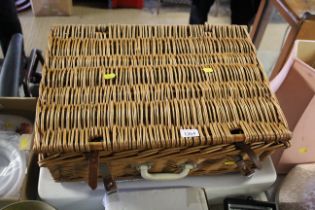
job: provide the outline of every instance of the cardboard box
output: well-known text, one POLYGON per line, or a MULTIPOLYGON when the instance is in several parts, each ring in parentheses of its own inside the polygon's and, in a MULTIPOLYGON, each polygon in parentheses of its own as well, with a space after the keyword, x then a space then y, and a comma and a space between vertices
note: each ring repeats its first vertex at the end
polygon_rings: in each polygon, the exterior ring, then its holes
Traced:
POLYGON ((33 14, 36 16, 68 16, 72 14, 72 9, 73 5, 72 4, 72 0, 31 0, 33 14))
POLYGON ((287 61, 290 65, 285 66, 279 74, 271 83, 273 87, 277 83, 276 95, 279 101, 281 107, 287 119, 290 128, 293 132, 291 143, 291 147, 283 151, 278 152, 273 155, 273 159, 278 173, 286 173, 297 164, 302 163, 308 163, 315 162, 315 139, 314 141, 315 131, 314 127, 315 121, 315 71, 314 67, 315 63, 315 41, 308 41, 298 40, 288 61, 287 61))
MULTIPOLYGON (((37 156, 31 152, 29 156, 27 171, 20 192, 20 197, 11 199, 4 198, 0 198, 0 208, 18 200, 34 200, 38 198, 37 187, 38 182, 39 168, 37 162, 37 156)), ((30 98, 0 97, 0 114, 9 114, 16 115, 24 117, 34 123, 36 107, 36 103, 37 99, 35 98, 30 98)))

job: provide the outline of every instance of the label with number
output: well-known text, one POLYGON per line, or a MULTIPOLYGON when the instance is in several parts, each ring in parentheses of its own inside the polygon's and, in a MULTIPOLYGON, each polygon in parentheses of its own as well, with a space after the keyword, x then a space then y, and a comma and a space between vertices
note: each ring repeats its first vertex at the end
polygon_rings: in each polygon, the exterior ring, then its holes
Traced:
POLYGON ((199 133, 197 129, 180 129, 181 138, 182 137, 199 137, 199 133))

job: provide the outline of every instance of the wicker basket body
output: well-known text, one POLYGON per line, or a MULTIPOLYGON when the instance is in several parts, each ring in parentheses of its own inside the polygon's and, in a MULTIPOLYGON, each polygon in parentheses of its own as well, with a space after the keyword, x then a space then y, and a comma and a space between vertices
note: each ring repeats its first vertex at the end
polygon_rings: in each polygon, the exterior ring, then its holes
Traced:
POLYGON ((179 173, 183 164, 192 163, 195 167, 190 171, 190 175, 200 175, 240 171, 246 174, 259 165, 258 162, 276 149, 287 147, 290 136, 285 119, 276 99, 268 88, 268 82, 256 57, 255 49, 244 28, 237 26, 149 26, 123 25, 79 26, 70 25, 53 27, 50 35, 46 63, 43 73, 37 110, 34 149, 40 153, 40 166, 48 167, 56 181, 87 180, 91 186, 95 185, 95 180, 102 175, 98 169, 100 165, 106 165, 112 179, 134 178, 139 176, 138 165, 150 164, 150 173, 179 173), (193 130, 193 136, 182 134, 193 130))

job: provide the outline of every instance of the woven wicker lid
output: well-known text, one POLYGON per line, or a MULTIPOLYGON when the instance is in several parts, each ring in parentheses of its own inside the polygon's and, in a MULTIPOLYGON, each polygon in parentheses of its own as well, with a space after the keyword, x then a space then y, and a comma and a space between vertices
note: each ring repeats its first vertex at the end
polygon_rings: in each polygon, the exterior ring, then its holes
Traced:
POLYGON ((269 89, 267 79, 260 64, 257 59, 255 49, 244 27, 236 26, 190 25, 175 26, 157 25, 65 25, 52 28, 49 38, 46 63, 40 88, 40 94, 37 107, 34 149, 39 152, 83 152, 96 150, 119 151, 142 149, 184 147, 208 145, 230 144, 234 142, 287 142, 291 135, 284 116, 276 99, 269 89))

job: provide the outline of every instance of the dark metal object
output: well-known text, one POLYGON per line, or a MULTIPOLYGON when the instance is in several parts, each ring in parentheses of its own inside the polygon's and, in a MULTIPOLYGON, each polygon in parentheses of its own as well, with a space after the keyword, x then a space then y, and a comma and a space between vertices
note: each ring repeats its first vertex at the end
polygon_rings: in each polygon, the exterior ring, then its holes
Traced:
POLYGON ((39 63, 42 65, 44 64, 44 59, 40 50, 34 48, 31 52, 30 57, 27 58, 24 53, 23 37, 22 34, 15 34, 11 39, 6 55, 3 61, 2 66, 0 70, 0 96, 4 96, 9 97, 15 96, 15 97, 19 96, 19 89, 22 84, 23 88, 25 97, 38 97, 39 84, 41 79, 41 74, 37 71, 39 63))
POLYGON ((23 80, 23 86, 24 92, 26 97, 36 97, 38 96, 39 88, 39 84, 41 80, 41 74, 37 72, 37 70, 39 63, 43 66, 44 64, 44 59, 42 54, 40 50, 34 48, 31 52, 30 56, 27 60, 26 72, 25 73, 23 80))
POLYGON ((226 198, 224 201, 224 210, 237 210, 241 209, 246 210, 254 210, 252 209, 261 210, 277 210, 277 207, 275 203, 269 202, 265 202, 253 200, 251 197, 246 198, 248 199, 232 198, 226 198))
POLYGON ((3 61, 2 67, 0 73, 0 96, 10 97, 19 95, 19 87, 21 83, 22 77, 22 72, 24 68, 25 63, 25 59, 23 43, 23 38, 22 34, 15 34, 11 39, 6 55, 3 61))

